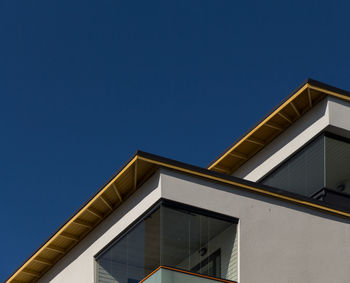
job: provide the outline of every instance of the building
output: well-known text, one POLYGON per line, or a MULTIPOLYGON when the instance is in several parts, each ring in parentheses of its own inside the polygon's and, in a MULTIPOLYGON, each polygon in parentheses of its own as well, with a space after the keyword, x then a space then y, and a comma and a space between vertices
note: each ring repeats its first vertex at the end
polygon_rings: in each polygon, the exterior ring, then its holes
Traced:
POLYGON ((227 149, 205 169, 139 151, 34 253, 5 282, 37 282, 132 283, 136 282, 153 283, 195 283, 238 282, 242 283, 327 282, 345 283, 350 281, 350 93, 313 80, 307 80, 251 129, 227 149))

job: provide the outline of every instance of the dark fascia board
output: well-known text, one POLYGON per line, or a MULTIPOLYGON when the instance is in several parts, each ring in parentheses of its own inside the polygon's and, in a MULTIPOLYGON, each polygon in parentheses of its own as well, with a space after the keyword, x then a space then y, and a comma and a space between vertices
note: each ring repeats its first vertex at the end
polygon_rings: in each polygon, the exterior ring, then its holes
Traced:
POLYGON ((246 136, 254 129, 263 121, 269 116, 278 108, 291 97, 301 89, 307 84, 320 88, 333 92, 334 92, 350 97, 350 92, 327 84, 310 78, 308 78, 305 80, 287 96, 282 100, 270 111, 266 114, 251 127, 236 139, 235 141, 225 148, 225 150, 223 151, 208 164, 207 167, 208 168, 213 164, 219 159, 237 143, 246 136))
MULTIPOLYGON (((328 208, 332 210, 338 210, 346 213, 350 213, 350 210, 335 205, 325 204, 324 202, 294 193, 262 184, 251 181, 210 170, 171 159, 170 159, 142 151, 138 151, 137 154, 141 157, 167 164, 180 168, 187 169, 187 170, 200 173, 204 175, 210 176, 224 180, 230 181, 235 183, 250 187, 260 189, 262 193, 259 194, 264 194, 263 192, 272 193, 273 194, 278 195, 297 200, 307 204, 304 206, 308 206, 307 203, 311 203, 316 205, 322 207, 328 208)), ((175 171, 181 171, 174 169, 161 165, 159 166, 167 169, 171 169, 175 171)), ((220 183, 224 183, 219 181, 218 181, 220 183)))
MULTIPOLYGON (((335 87, 325 83, 309 78, 306 80, 305 80, 304 84, 308 83, 309 84, 313 86, 321 88, 329 91, 334 92, 350 97, 350 91, 345 90, 340 88, 335 87)), ((295 90, 294 92, 296 92, 295 90)))

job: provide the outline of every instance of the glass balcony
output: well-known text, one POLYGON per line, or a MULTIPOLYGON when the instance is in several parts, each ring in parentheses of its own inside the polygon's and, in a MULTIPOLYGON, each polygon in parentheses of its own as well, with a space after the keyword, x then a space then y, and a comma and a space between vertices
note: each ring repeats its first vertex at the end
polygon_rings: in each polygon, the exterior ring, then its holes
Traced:
POLYGON ((234 281, 225 280, 212 277, 193 273, 168 267, 161 266, 152 273, 147 277, 138 283, 216 283, 220 282, 229 283, 234 283, 234 281))
MULTIPOLYGON (((238 259, 237 222, 232 218, 166 201, 162 202, 141 219, 138 223, 119 237, 96 257, 96 283, 137 283, 160 266, 165 266, 186 271, 195 274, 228 280, 237 280, 238 269, 237 265, 238 259)), ((191 282, 197 282, 195 277, 191 282)))
MULTIPOLYGON (((350 172, 349 168, 350 160, 350 140, 331 134, 325 133, 314 140, 298 151, 285 161, 284 161, 275 169, 260 181, 264 184, 273 187, 310 197, 318 193, 321 188, 325 188, 346 194, 350 194, 350 172)), ((346 200, 340 198, 341 202, 346 200)), ((327 202, 328 199, 323 200, 327 202)))

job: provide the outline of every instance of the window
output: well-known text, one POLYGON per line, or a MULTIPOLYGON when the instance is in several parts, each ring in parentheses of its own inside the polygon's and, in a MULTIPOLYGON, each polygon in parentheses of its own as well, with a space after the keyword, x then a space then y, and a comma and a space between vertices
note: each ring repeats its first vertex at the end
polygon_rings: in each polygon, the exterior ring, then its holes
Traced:
POLYGON ((113 243, 104 251, 96 257, 97 265, 97 283, 124 283, 137 282, 149 274, 159 266, 168 266, 210 276, 231 280, 237 280, 237 245, 236 232, 237 220, 219 215, 167 202, 162 202, 131 229, 113 243))
POLYGON ((283 163, 261 180, 262 183, 273 187, 279 188, 306 196, 312 196, 323 188, 336 190, 350 194, 350 142, 343 138, 326 132, 315 139, 283 163))
POLYGON ((221 254, 220 249, 219 249, 194 267, 191 271, 191 272, 198 273, 205 275, 210 275, 216 277, 221 277, 221 254))
POLYGON ((280 166, 262 180, 262 183, 274 187, 279 188, 306 196, 310 196, 324 187, 324 137, 320 136, 313 141, 280 165, 280 166))
POLYGON ((350 143, 344 139, 344 140, 329 137, 325 137, 325 145, 326 165, 325 169, 326 173, 325 178, 325 187, 331 189, 337 190, 346 193, 350 193, 350 143))

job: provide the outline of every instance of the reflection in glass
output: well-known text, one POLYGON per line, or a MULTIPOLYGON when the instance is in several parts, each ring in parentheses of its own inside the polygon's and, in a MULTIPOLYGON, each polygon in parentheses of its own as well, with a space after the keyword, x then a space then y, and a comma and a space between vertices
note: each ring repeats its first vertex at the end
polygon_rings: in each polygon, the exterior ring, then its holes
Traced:
POLYGON ((107 250, 97 258, 97 283, 126 283, 137 282, 149 274, 160 265, 173 267, 205 275, 232 280, 237 280, 237 251, 236 222, 192 212, 187 210, 162 205, 140 222, 107 250))
POLYGON ((326 136, 325 143, 326 164, 325 171, 326 169, 325 182, 325 187, 346 193, 350 193, 350 144, 347 142, 327 137, 326 136))
POLYGON ((274 187, 279 188, 306 196, 310 196, 321 189, 324 185, 324 137, 320 136, 285 162, 280 165, 280 166, 261 181, 263 184, 274 187))
POLYGON ((324 188, 330 189, 350 194, 350 143, 343 138, 334 136, 321 135, 315 139, 280 165, 259 182, 269 186, 278 188, 305 196, 312 196, 319 191, 324 188))

